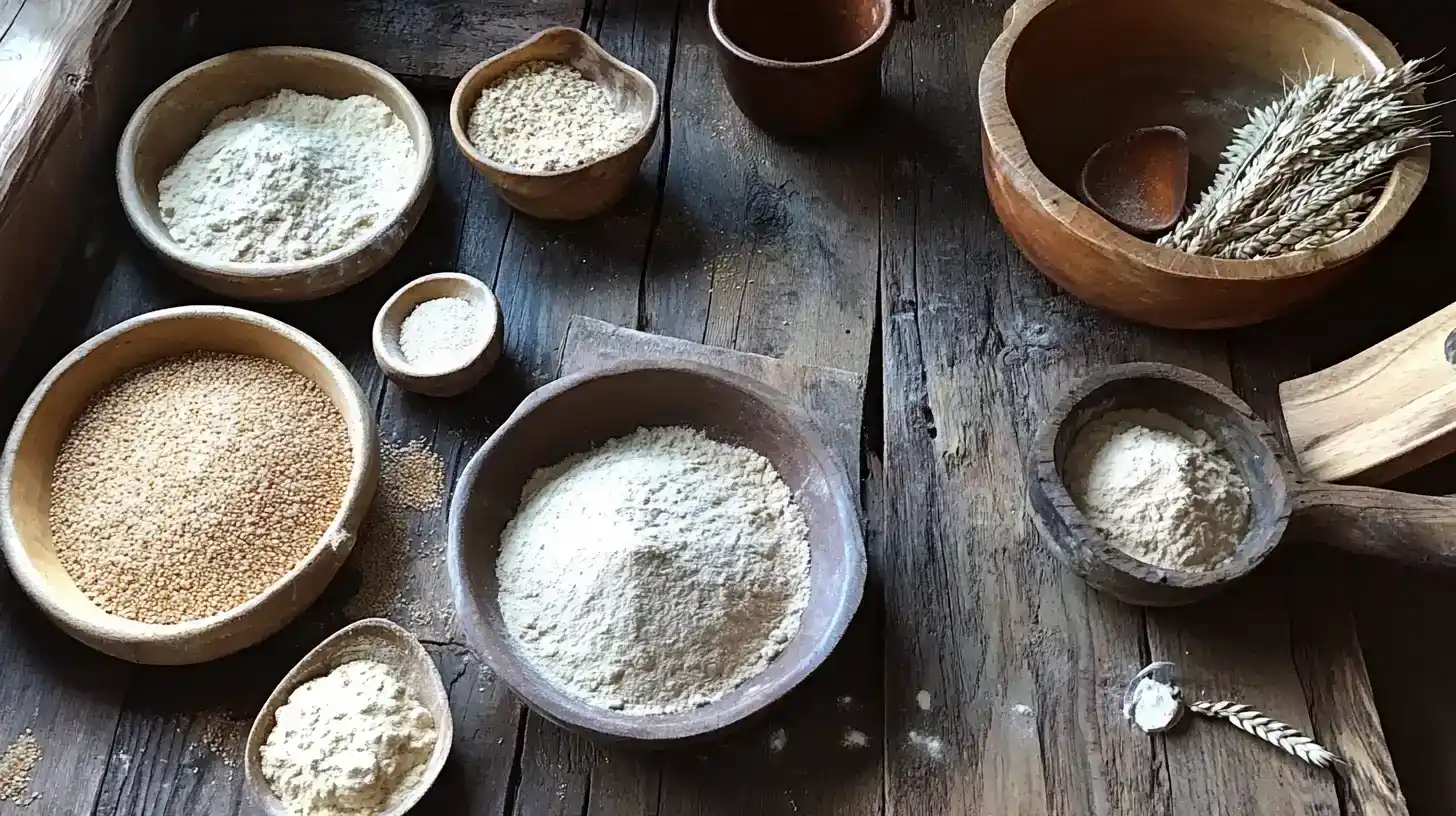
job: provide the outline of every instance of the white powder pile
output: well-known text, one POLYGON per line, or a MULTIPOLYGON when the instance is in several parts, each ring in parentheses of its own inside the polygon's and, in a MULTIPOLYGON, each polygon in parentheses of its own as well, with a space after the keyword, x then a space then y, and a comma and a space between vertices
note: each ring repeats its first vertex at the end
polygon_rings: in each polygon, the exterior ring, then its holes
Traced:
POLYGON ((1091 523, 1116 547, 1144 562, 1169 569, 1204 570, 1215 567, 1234 552, 1247 530, 1249 515, 1249 491, 1240 474, 1212 437, 1158 411, 1114 411, 1094 421, 1080 432, 1067 458, 1066 471, 1071 495, 1091 523))
POLYGON ((532 61, 513 70, 484 90, 472 109, 468 130, 471 143, 491 161, 526 171, 547 172, 572 169, 620 151, 629 144, 642 124, 635 116, 617 111, 607 90, 568 65, 546 61, 532 61))
POLYGON ((1157 733, 1168 730, 1180 719, 1182 712, 1182 704, 1178 690, 1174 687, 1151 677, 1142 677, 1135 686, 1124 712, 1143 731, 1149 733, 1157 733))
POLYGON ((498 563, 499 603, 507 627, 527 658, 569 693, 596 706, 645 713, 677 712, 712 702, 764 670, 798 631, 809 592, 810 555, 806 522, 788 487, 764 456, 714 440, 691 428, 645 428, 537 473, 524 490, 520 511, 504 530, 498 563))
POLYGON ((470 352, 480 339, 485 327, 481 312, 466 299, 451 297, 444 297, 421 302, 407 315, 400 328, 399 339, 400 349, 407 363, 430 371, 454 369, 468 361, 470 352))
POLYGON ((273 263, 317 258, 366 237, 404 208, 414 177, 415 148, 405 124, 381 101, 367 95, 338 100, 284 90, 272 96, 220 112, 200 139, 158 183, 160 215, 174 240, 194 254, 212 261, 273 263))
POLYGON ((374 661, 360 660, 341 665, 326 675, 300 685, 275 713, 275 724, 260 750, 262 772, 273 792, 297 816, 361 816, 375 813, 419 783, 437 738, 432 716, 388 666, 374 661))

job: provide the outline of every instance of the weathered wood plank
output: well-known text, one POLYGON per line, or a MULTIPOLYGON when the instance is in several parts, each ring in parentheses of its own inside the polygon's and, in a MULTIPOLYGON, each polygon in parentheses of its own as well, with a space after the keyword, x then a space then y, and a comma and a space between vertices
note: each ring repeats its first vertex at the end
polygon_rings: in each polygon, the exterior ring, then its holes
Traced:
POLYGON ((82 233, 78 219, 61 215, 89 211, 98 172, 109 164, 117 135, 136 101, 158 74, 191 55, 197 18, 187 0, 134 3, 129 0, 10 0, 0 4, 0 63, 5 66, 6 81, 0 91, 0 373, 4 370, 70 253, 56 249, 74 246, 82 233))
POLYGON ((477 63, 551 25, 580 25, 584 6, 581 0, 493 0, 489 3, 460 0, 312 0, 306 4, 280 0, 260 4, 231 2, 228 14, 220 15, 209 30, 220 51, 262 45, 293 45, 325 48, 359 56, 393 73, 429 85, 445 85, 458 79, 477 63))

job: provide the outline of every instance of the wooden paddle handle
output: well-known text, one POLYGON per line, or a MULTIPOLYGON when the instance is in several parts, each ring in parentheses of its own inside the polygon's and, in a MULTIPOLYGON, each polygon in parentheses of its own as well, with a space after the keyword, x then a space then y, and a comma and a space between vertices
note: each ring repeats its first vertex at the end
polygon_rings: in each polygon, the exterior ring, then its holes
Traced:
POLYGON ((1327 369, 1281 384, 1279 390, 1294 455, 1307 478, 1326 482, 1350 481, 1378 485, 1456 451, 1456 334, 1456 304, 1452 305, 1373 347, 1327 369))
POLYGON ((1456 567, 1456 497, 1416 495, 1370 487, 1302 483, 1296 497, 1287 535, 1334 545, 1356 553, 1379 556, 1415 566, 1432 567, 1456 567))

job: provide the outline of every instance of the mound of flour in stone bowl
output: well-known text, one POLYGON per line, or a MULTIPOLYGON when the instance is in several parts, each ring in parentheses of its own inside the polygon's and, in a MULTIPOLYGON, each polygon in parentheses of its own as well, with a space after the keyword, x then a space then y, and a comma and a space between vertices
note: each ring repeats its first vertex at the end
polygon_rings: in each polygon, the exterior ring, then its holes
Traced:
POLYGON ((709 439, 696 429, 645 428, 536 473, 524 489, 520 510, 504 530, 497 564, 498 600, 507 629, 526 660, 566 693, 599 707, 644 714, 679 712, 711 703, 763 671, 797 633, 809 595, 810 550, 806 520, 792 493, 767 459, 753 451, 709 439))

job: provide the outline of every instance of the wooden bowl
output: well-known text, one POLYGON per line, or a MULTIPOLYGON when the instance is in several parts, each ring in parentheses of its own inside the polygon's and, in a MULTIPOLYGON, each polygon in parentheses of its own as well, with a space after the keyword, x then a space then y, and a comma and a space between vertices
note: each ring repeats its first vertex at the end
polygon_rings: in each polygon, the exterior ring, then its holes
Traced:
POLYGON ((1282 313, 1340 281, 1403 217, 1428 177, 1430 149, 1410 150, 1396 166, 1366 223, 1344 239, 1310 252, 1259 261, 1215 260, 1148 243, 1122 232, 1073 195, 1081 165, 1100 144, 1144 126, 1173 125, 1188 133, 1191 151, 1190 190, 1192 200, 1208 185, 1233 128, 1247 120, 1247 108, 1276 98, 1288 80, 1314 66, 1346 76, 1402 64, 1394 46, 1366 21, 1323 0, 1215 0, 1157 3, 1140 0, 1018 0, 982 65, 979 82, 984 172, 994 209, 1019 248, 1042 273, 1082 300, 1130 319, 1165 327, 1210 328, 1250 324, 1282 313))
POLYGON ((269 696, 251 727, 245 750, 244 764, 246 783, 253 799, 270 816, 292 816, 284 804, 273 792, 262 772, 260 751, 275 723, 275 713, 300 685, 323 676, 346 663, 365 659, 380 662, 394 669, 402 682, 434 718, 437 736, 435 747, 417 784, 404 791, 398 791, 379 816, 402 816, 422 798, 438 776, 448 757, 453 740, 453 721, 447 693, 437 667, 420 642, 408 631, 386 619, 372 618, 350 624, 328 638, 306 655, 284 678, 269 696))
POLYGON ((145 99, 128 122, 117 151, 117 179, 124 210, 135 230, 175 271, 203 288, 229 297, 261 301, 295 301, 313 299, 336 293, 370 276, 394 256, 414 228, 427 202, 434 183, 432 130, 423 108, 403 85, 385 70, 357 58, 324 50, 294 47, 264 47, 233 52, 202 62, 174 76, 145 99), (273 263, 238 263, 200 259, 173 240, 158 210, 158 182, 198 139, 215 116, 227 108, 246 104, 284 89, 336 98, 365 94, 381 99, 407 126, 416 148, 413 185, 402 211, 361 240, 314 259, 273 263))
POLYGON ((1256 568, 1279 543, 1293 511, 1295 490, 1289 466, 1269 428, 1236 395, 1212 379, 1187 369, 1161 364, 1141 363, 1111 367, 1080 382, 1046 416, 1029 456, 1027 480, 1033 520, 1052 553, 1094 587, 1130 604, 1171 607, 1202 599, 1256 568), (1198 571, 1175 570, 1148 564, 1111 545, 1080 511, 1065 485, 1062 468, 1077 436, 1087 424, 1108 412, 1129 409, 1156 409, 1210 435, 1233 462, 1249 488, 1250 522, 1246 535, 1230 557, 1211 569, 1198 571))
POLYGON ((432 396, 455 396, 471 388, 489 373, 500 357, 503 346, 503 318, 499 304, 488 286, 474 277, 458 273, 437 273, 414 280, 395 293, 380 310, 373 325, 372 344, 377 363, 389 378, 406 390, 432 396), (484 325, 480 340, 458 366, 444 370, 427 370, 408 363, 398 343, 401 324, 420 303, 438 298, 459 298, 469 301, 479 312, 484 325))
POLYGON ((375 490, 378 468, 378 445, 371 408, 350 372, 320 343, 282 322, 245 310, 215 305, 162 309, 123 322, 95 336, 63 358, 36 387, 20 411, 0 459, 0 545, 16 579, 32 600, 71 636, 107 654, 137 663, 175 665, 204 662, 256 644, 288 623, 317 598, 349 554, 375 490), (50 487, 55 460, 72 424, 95 392, 133 368, 156 360, 198 350, 238 353, 279 360, 318 384, 344 416, 352 449, 352 467, 347 488, 328 532, 302 561, 263 593, 226 612, 202 619, 173 624, 141 623, 110 614, 85 597, 55 556, 49 522, 50 487))
POLYGON ((448 564, 460 625, 472 649, 535 710, 559 724, 599 737, 654 745, 698 737, 745 720, 789 692, 823 661, 839 640, 861 600, 867 567, 853 492, 841 466, 819 438, 808 415, 784 396, 740 375, 689 361, 632 361, 560 379, 532 393, 471 460, 456 485, 450 507, 448 564), (529 663, 505 628, 497 601, 496 561, 501 531, 516 512, 524 485, 535 471, 644 427, 689 425, 718 440, 751 448, 766 457, 793 490, 810 527, 811 590, 800 631, 764 672, 710 705, 679 713, 648 715, 598 708, 564 693, 529 663))
POLYGON ((656 135, 659 119, 659 95, 655 83, 646 75, 609 54, 588 35, 574 28, 552 27, 475 66, 458 84, 450 105, 450 126, 456 143, 472 165, 483 174, 509 205, 525 213, 543 219, 568 220, 588 218, 604 212, 624 197, 656 135), (606 89, 616 109, 629 112, 641 121, 633 141, 616 153, 575 168, 555 171, 529 171, 494 162, 474 147, 468 135, 471 112, 484 89, 521 64, 541 60, 568 64, 606 89))

